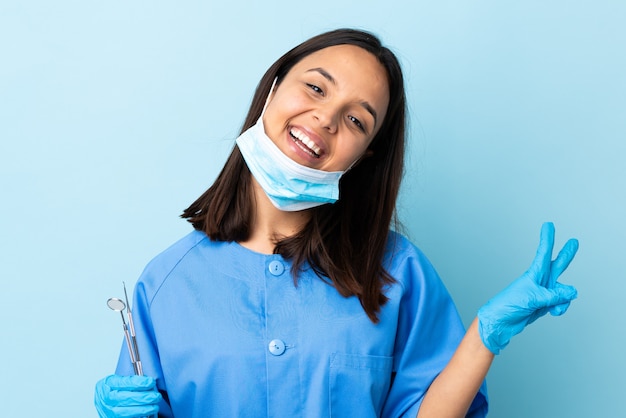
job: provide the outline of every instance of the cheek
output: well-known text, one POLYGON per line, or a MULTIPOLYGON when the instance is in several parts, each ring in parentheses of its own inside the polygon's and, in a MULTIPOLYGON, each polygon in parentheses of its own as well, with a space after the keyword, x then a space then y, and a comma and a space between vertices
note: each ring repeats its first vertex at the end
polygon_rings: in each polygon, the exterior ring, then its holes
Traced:
POLYGON ((346 169, 353 164, 363 156, 367 151, 367 146, 362 143, 356 144, 355 142, 345 141, 342 145, 337 151, 337 155, 341 161, 341 165, 344 165, 343 169, 346 169))
POLYGON ((289 124, 292 119, 302 113, 306 110, 306 99, 293 94, 288 100, 281 96, 276 96, 269 104, 263 118, 266 133, 270 138, 276 142, 277 137, 289 124))

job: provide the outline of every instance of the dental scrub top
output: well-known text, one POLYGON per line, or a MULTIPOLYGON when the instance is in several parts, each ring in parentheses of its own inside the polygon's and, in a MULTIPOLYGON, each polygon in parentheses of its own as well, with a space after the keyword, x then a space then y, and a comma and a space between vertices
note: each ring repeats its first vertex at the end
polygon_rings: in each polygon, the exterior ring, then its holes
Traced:
MULTIPOLYGON (((203 232, 193 231, 149 262, 136 285, 132 311, 144 374, 154 377, 164 399, 160 405, 159 417, 189 418, 194 417, 415 417, 428 386, 449 361, 465 332, 453 301, 427 258, 405 238, 390 231, 383 266, 397 282, 384 289, 389 301, 381 309, 378 323, 373 323, 365 313, 357 297, 342 297, 336 289, 307 266, 299 275, 295 285, 291 272, 291 262, 280 256, 256 253, 234 242, 211 241, 203 232)), ((469 417, 485 417, 487 412, 486 388, 484 383, 470 408, 469 417)), ((134 374, 127 350, 123 344, 116 374, 134 374)))

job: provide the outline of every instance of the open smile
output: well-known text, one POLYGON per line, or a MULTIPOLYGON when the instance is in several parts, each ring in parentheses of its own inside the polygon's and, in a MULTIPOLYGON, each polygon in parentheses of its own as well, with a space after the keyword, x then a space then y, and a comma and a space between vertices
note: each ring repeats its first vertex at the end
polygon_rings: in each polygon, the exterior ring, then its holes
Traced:
POLYGON ((314 141, 309 138, 303 131, 297 128, 293 128, 288 132, 294 141, 303 151, 316 158, 320 158, 321 153, 322 151, 320 147, 316 145, 314 141))

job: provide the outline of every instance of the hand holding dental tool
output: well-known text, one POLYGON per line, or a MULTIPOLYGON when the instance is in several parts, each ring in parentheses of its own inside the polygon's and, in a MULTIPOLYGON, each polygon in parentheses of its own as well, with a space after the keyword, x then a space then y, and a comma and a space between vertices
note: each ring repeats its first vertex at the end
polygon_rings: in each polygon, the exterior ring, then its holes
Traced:
POLYGON ((578 242, 575 238, 568 240, 554 260, 552 258, 555 231, 553 223, 544 223, 541 230, 540 241, 536 255, 529 269, 519 278, 480 308, 478 315, 480 337, 487 348, 494 354, 498 354, 509 342, 511 338, 519 333, 528 325, 548 312, 555 316, 563 315, 568 308, 571 301, 577 297, 577 291, 573 286, 565 285, 557 282, 558 278, 567 268, 578 250, 578 242))
POLYGON ((156 382, 154 378, 147 376, 143 376, 143 371, 140 359, 131 309, 125 285, 123 282, 126 302, 118 298, 110 298, 107 302, 109 308, 120 313, 122 318, 125 339, 131 361, 133 365, 135 376, 111 375, 97 382, 95 392, 94 403, 101 418, 132 417, 140 418, 156 416, 159 410, 158 404, 163 397, 156 388, 156 382), (124 315, 124 310, 127 311, 128 321, 124 315))

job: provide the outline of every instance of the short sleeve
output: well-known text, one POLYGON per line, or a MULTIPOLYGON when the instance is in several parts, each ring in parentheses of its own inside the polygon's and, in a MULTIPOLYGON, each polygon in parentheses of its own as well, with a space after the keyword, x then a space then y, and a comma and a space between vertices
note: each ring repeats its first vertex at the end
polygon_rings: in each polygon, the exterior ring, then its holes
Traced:
MULTIPOLYGON (((402 289, 394 353, 394 362, 393 366, 394 378, 383 411, 382 417, 415 417, 427 390, 432 382, 448 363, 464 335, 465 330, 457 310, 447 290, 429 260, 416 248, 406 243, 404 250, 394 256, 395 261, 391 261, 390 272, 400 283, 402 289)), ((468 417, 484 417, 487 412, 487 398, 486 385, 485 382, 471 405, 468 417)))

